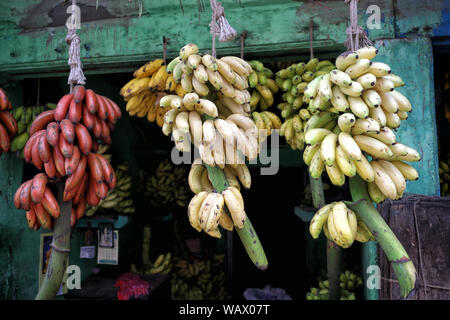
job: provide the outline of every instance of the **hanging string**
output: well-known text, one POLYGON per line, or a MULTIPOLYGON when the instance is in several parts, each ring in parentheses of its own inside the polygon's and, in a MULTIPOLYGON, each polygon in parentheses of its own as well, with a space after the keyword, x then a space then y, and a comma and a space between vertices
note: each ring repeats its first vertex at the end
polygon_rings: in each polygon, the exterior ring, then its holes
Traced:
POLYGON ((210 32, 212 36, 212 55, 216 58, 216 51, 215 40, 217 36, 220 42, 224 42, 233 40, 236 36, 236 32, 231 26, 225 17, 224 9, 220 3, 215 0, 210 0, 210 4, 212 12, 212 17, 210 25, 210 32))
POLYGON ((66 43, 69 44, 69 56, 68 63, 70 66, 70 73, 68 79, 68 83, 70 86, 70 93, 72 91, 74 84, 79 84, 84 85, 86 79, 83 72, 82 67, 80 56, 80 39, 76 32, 76 23, 80 23, 77 21, 75 12, 76 0, 72 0, 72 17, 71 24, 74 28, 72 29, 68 27, 68 33, 66 37, 66 43))
POLYGON ((357 2, 360 0, 343 0, 349 5, 350 9, 350 25, 346 30, 347 35, 346 39, 344 43, 348 50, 356 51, 360 48, 368 46, 372 46, 373 44, 368 38, 363 28, 358 25, 357 6, 357 2))
POLYGON ((313 19, 311 16, 310 21, 309 29, 310 39, 310 59, 312 59, 314 58, 313 41, 313 19))

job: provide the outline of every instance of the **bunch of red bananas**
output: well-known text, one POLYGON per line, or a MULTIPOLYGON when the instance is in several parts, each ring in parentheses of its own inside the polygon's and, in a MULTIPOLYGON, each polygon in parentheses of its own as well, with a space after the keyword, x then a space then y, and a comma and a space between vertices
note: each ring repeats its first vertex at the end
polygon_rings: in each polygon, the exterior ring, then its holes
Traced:
POLYGON ((8 152, 10 148, 11 141, 16 135, 18 131, 17 121, 13 117, 8 110, 12 109, 11 103, 4 90, 0 87, 0 156, 4 152, 8 152))
POLYGON ((48 182, 60 181, 65 178, 63 201, 72 201, 71 226, 75 225, 76 221, 84 215, 87 204, 95 206, 106 197, 109 190, 114 188, 116 184, 116 176, 113 168, 107 159, 97 153, 99 145, 97 139, 103 144, 111 144, 110 132, 121 115, 120 107, 109 99, 81 86, 74 86, 73 93, 63 96, 59 101, 55 110, 46 111, 37 116, 30 128, 30 137, 24 148, 24 156, 26 161, 31 163, 40 170, 44 169, 45 173, 39 173, 34 178, 23 183, 16 192, 14 199, 14 203, 17 208, 26 210, 27 219, 29 227, 36 230, 41 226, 47 229, 52 229, 54 220, 60 216, 60 208, 50 188, 47 186, 48 182))

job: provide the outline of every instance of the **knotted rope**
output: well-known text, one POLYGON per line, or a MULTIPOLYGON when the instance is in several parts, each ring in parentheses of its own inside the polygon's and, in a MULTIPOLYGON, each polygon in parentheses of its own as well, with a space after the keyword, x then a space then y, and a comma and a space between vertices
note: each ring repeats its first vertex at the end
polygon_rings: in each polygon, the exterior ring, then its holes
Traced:
MULTIPOLYGON (((79 84, 84 85, 86 79, 83 72, 82 67, 80 56, 80 39, 76 32, 76 27, 72 28, 74 29, 68 27, 68 33, 66 37, 66 43, 69 44, 69 56, 68 63, 70 66, 70 73, 68 79, 68 83, 72 89, 74 84, 79 84)), ((71 22, 73 27, 76 21, 72 20, 74 19, 76 20, 75 13, 76 0, 72 0, 72 18, 71 22)))
POLYGON ((210 0, 210 2, 212 13, 212 17, 210 25, 210 33, 212 36, 212 54, 215 58, 216 56, 215 40, 217 36, 220 42, 224 42, 233 40, 236 36, 236 32, 231 26, 225 17, 224 9, 220 3, 215 0, 210 0))
POLYGON ((350 25, 346 30, 347 35, 346 39, 344 43, 348 50, 356 51, 360 48, 368 46, 372 46, 373 44, 368 38, 363 28, 358 25, 357 6, 357 2, 360 0, 344 0, 350 7, 350 25))

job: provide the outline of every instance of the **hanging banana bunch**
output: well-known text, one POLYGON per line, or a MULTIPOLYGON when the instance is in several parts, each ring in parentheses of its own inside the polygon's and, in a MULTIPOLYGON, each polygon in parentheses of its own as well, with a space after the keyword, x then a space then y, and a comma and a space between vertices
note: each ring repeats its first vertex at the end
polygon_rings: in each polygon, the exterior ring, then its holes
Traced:
MULTIPOLYGON (((355 290, 362 285, 362 278, 353 273, 347 270, 340 274, 340 278, 341 296, 340 300, 356 300, 355 290)), ((306 295, 306 300, 329 300, 329 280, 320 280, 319 283, 319 287, 312 287, 306 295)))
POLYGON ((301 62, 292 64, 286 68, 282 69, 276 73, 275 81, 284 92, 282 96, 283 103, 278 104, 277 108, 281 111, 281 116, 285 119, 280 129, 280 135, 285 137, 287 142, 293 150, 298 149, 303 150, 305 145, 304 130, 305 125, 311 116, 312 111, 307 108, 303 108, 304 104, 309 104, 309 91, 306 89, 317 82, 320 77, 328 73, 335 68, 334 64, 328 60, 319 61, 316 57, 306 62, 301 62))

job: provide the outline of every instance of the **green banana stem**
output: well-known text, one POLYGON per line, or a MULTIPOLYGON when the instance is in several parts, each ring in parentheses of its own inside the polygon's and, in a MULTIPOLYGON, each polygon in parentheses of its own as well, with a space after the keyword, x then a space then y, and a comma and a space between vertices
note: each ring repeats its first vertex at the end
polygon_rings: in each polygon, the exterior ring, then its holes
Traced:
MULTIPOLYGON (((327 239, 327 276, 329 284, 329 300, 339 300, 341 292, 340 285, 340 279, 339 279, 341 271, 342 259, 341 249, 332 241, 327 239)), ((325 201, 322 182, 322 178, 315 179, 309 176, 313 205, 315 208, 319 209, 325 205, 325 201)))
MULTIPOLYGON (((268 266, 268 261, 263 248, 255 231, 247 215, 244 227, 240 229, 236 228, 235 229, 249 257, 256 267, 261 270, 266 270, 268 266)), ((221 192, 225 190, 229 185, 224 173, 222 169, 218 167, 212 167, 205 164, 208 171, 209 178, 213 186, 217 192, 221 192)))
POLYGON ((57 198, 61 211, 59 218, 55 220, 53 239, 52 243, 54 247, 52 250, 50 259, 45 277, 40 289, 34 300, 51 300, 55 298, 60 288, 67 267, 70 249, 71 220, 72 202, 63 202, 64 182, 59 182, 56 184, 57 192, 57 198))
POLYGON ((407 253, 398 239, 373 205, 367 190, 366 184, 358 175, 350 179, 350 191, 354 202, 348 206, 356 212, 361 219, 367 226, 383 250, 392 266, 399 282, 402 296, 407 297, 415 285, 416 279, 416 271, 412 262, 407 253))

